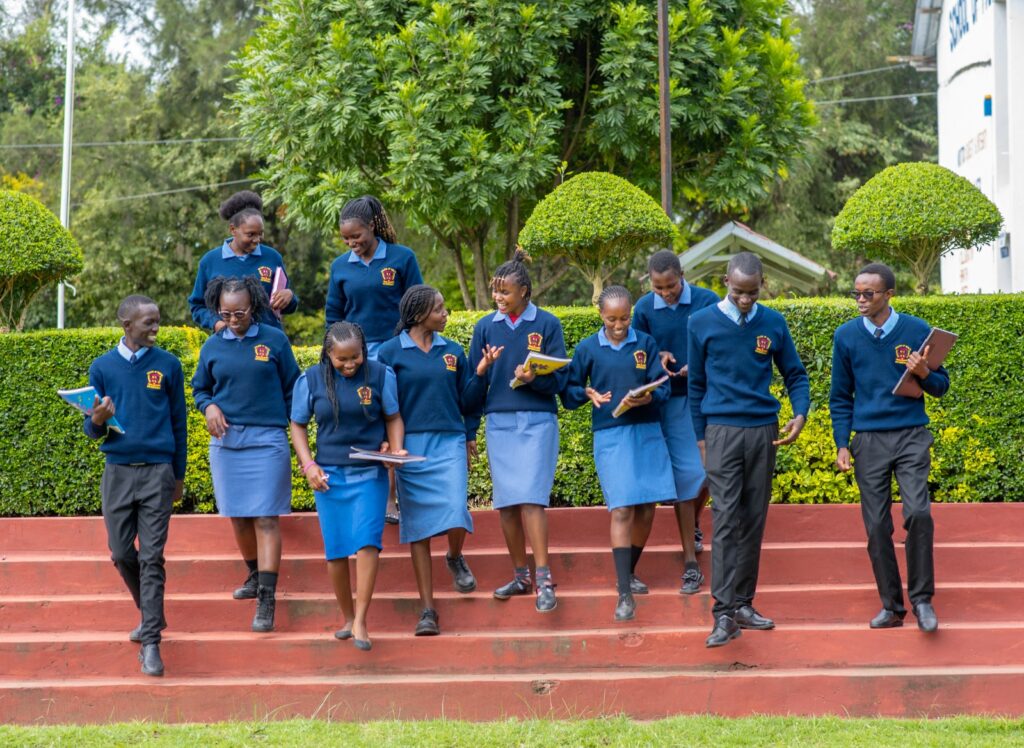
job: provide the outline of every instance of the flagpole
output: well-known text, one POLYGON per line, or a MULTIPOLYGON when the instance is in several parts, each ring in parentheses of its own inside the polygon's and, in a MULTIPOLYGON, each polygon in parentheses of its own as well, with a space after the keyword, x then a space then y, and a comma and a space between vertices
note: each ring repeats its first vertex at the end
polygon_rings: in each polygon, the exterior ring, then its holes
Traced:
MULTIPOLYGON (((75 0, 68 0, 65 90, 63 103, 64 109, 64 122, 61 188, 60 221, 66 229, 70 229, 70 207, 71 161, 74 99, 74 63, 75 41, 75 0)), ((65 325, 65 283, 59 280, 57 292, 57 329, 63 329, 65 325)))

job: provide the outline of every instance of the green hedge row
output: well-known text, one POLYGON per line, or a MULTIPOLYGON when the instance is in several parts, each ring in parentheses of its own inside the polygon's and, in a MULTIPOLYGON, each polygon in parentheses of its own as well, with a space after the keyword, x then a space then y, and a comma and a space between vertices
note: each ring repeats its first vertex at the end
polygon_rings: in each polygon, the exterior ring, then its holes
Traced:
MULTIPOLYGON (((1024 332, 1024 298, 1017 296, 898 298, 894 306, 962 336, 947 363, 953 384, 945 399, 928 401, 935 439, 932 486, 936 501, 1017 501, 1024 485, 1024 430, 1018 414, 1024 413, 1024 373, 1018 352, 1024 332)), ((68 515, 98 513, 102 455, 82 433, 80 417, 56 396, 55 389, 85 385, 90 361, 117 342, 119 331, 105 329, 58 331, 0 335, 0 429, 5 436, 0 448, 0 515, 68 515)), ((833 329, 856 314, 853 302, 835 299, 781 300, 769 303, 787 316, 801 355, 811 375, 812 416, 797 444, 779 451, 774 500, 792 503, 855 502, 858 497, 851 476, 836 473, 827 404, 833 329)), ((561 413, 561 451, 553 498, 558 505, 594 505, 602 501, 592 461, 588 411, 561 413)), ((201 414, 190 414, 189 465, 181 511, 213 511, 213 498, 207 459, 207 436, 201 414)), ((159 344, 181 357, 190 377, 205 334, 191 328, 163 328, 159 344)), ((569 349, 600 326, 596 311, 588 308, 557 308, 569 349)), ((467 346, 478 313, 454 313, 447 334, 467 346)), ((486 502, 490 492, 486 460, 481 458, 471 473, 471 495, 486 502)), ((295 509, 312 509, 313 499, 296 467, 293 477, 295 509)), ((297 348, 300 365, 311 365, 319 356, 316 348, 297 348)))

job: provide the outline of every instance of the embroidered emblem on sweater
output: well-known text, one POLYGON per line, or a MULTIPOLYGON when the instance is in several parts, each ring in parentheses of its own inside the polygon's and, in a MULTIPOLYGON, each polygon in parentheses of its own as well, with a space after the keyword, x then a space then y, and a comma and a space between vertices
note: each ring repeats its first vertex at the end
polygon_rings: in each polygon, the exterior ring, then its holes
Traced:
POLYGON ((397 274, 395 269, 388 267, 386 267, 381 269, 382 282, 384 286, 394 286, 397 274))
POLYGON ((529 351, 537 352, 541 352, 543 337, 540 333, 534 332, 527 335, 527 347, 529 351))
POLYGON ((261 266, 257 268, 261 282, 266 283, 272 283, 272 277, 273 273, 271 268, 266 266, 261 266))
POLYGON ((372 389, 367 386, 362 386, 356 390, 361 405, 366 406, 372 404, 372 389))
POLYGON ((270 352, 270 347, 263 344, 254 346, 255 360, 265 362, 269 362, 270 352))
POLYGON ((646 370, 647 366, 647 355, 645 351, 641 350, 636 350, 633 355, 636 363, 635 368, 643 370, 646 370))
POLYGON ((448 371, 454 372, 457 371, 457 358, 455 354, 448 353, 443 356, 443 360, 448 371))
POLYGON ((903 344, 895 346, 895 363, 901 365, 905 365, 908 363, 912 350, 910 346, 903 344))
POLYGON ((148 389, 159 390, 161 389, 163 377, 164 376, 162 372, 155 370, 147 371, 146 377, 148 389))
POLYGON ((772 343, 771 339, 767 336, 762 335, 757 337, 755 343, 755 352, 759 354, 766 355, 769 353, 772 343))

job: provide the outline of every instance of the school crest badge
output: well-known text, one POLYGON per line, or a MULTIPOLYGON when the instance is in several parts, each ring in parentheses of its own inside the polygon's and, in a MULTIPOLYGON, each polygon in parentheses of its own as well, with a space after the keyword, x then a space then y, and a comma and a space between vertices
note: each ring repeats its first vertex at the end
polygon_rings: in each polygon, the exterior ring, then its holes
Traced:
POLYGON ((255 360, 264 362, 268 362, 270 357, 270 347, 263 344, 254 346, 255 360))
POLYGON ((641 350, 636 350, 633 355, 635 362, 635 368, 643 370, 646 370, 647 366, 647 355, 645 351, 641 350))
POLYGON ((160 390, 162 386, 162 381, 164 376, 162 372, 155 370, 151 370, 146 373, 147 389, 160 390))
POLYGON ((755 352, 762 355, 767 355, 770 351, 772 343, 771 339, 767 336, 762 335, 757 337, 755 343, 755 352))
POLYGON ((261 266, 257 268, 261 282, 266 283, 272 283, 272 279, 273 273, 271 268, 266 266, 261 266))
POLYGON ((912 350, 910 346, 903 344, 895 346, 895 363, 899 365, 905 365, 908 363, 912 350))
POLYGON ((457 371, 457 358, 455 354, 448 353, 443 356, 443 360, 445 364, 447 370, 453 372, 457 371))
POLYGON ((372 389, 367 386, 362 386, 357 389, 357 393, 361 405, 366 406, 372 404, 372 389))
POLYGON ((384 286, 394 286, 397 274, 394 268, 386 267, 381 269, 382 282, 384 286))
POLYGON ((527 341, 527 347, 529 351, 537 352, 541 352, 543 337, 540 333, 535 332, 528 334, 527 341))

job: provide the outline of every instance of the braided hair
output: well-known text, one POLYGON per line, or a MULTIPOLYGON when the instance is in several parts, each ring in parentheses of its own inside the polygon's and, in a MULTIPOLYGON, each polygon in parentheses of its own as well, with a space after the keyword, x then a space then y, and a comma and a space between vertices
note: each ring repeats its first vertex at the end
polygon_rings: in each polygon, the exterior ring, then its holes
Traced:
POLYGON ((597 301, 598 309, 603 311, 605 305, 610 301, 620 299, 625 299, 628 305, 632 306, 632 297, 629 291, 624 286, 618 285, 613 285, 604 288, 600 294, 597 301))
POLYGON ((339 220, 339 227, 346 222, 352 220, 358 220, 373 231, 374 235, 389 243, 397 243, 397 236, 392 224, 380 200, 370 194, 346 202, 342 209, 339 220))
MULTIPOLYGON (((335 385, 337 374, 329 355, 336 344, 353 339, 358 339, 361 346, 363 359, 364 385, 369 386, 368 350, 364 334, 361 328, 358 324, 345 321, 339 321, 330 325, 325 334, 319 363, 328 399, 332 409, 336 427, 339 422, 339 407, 335 385)), ((362 405, 363 413, 367 421, 373 422, 376 418, 370 415, 366 405, 362 405)))
POLYGON ((216 314, 219 314, 220 301, 223 294, 241 292, 245 291, 249 295, 253 320, 258 321, 271 312, 270 302, 262 283, 254 275, 238 276, 224 276, 220 275, 213 278, 207 285, 204 295, 204 300, 207 307, 216 314))
POLYGON ((229 223, 233 227, 238 227, 249 217, 254 215, 262 217, 263 201, 259 194, 249 190, 243 190, 233 194, 221 204, 218 211, 221 218, 229 223))
POLYGON ((517 247, 512 259, 498 266, 494 273, 490 286, 492 290, 496 287, 497 281, 507 280, 526 288, 525 298, 529 300, 532 295, 532 285, 526 265, 533 260, 522 248, 517 247))
POLYGON ((400 320, 395 330, 396 335, 422 323, 430 313, 433 307, 435 297, 440 294, 434 287, 424 284, 418 284, 408 288, 403 295, 399 305, 400 320))

